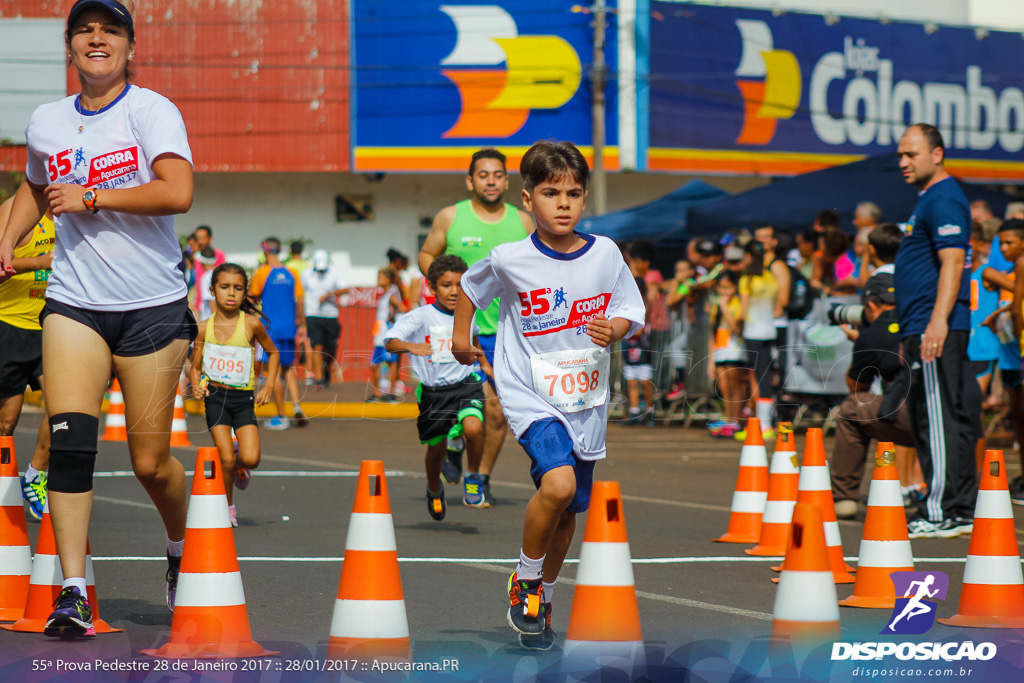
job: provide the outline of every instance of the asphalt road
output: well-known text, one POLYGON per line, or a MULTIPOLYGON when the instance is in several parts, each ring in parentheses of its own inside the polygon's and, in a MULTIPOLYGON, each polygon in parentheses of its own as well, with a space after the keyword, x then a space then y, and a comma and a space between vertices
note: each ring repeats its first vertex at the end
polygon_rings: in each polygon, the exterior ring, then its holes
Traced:
MULTIPOLYGON (((97 477, 90 535, 101 616, 124 632, 71 643, 0 630, 0 680, 144 681, 178 680, 300 681, 337 679, 338 675, 300 670, 323 664, 360 460, 377 458, 385 463, 415 662, 458 661, 458 673, 412 674, 410 680, 527 680, 555 676, 562 649, 541 653, 522 651, 505 620, 507 579, 519 554, 524 509, 533 490, 526 456, 510 438, 491 482, 498 506, 480 511, 459 505, 458 488, 448 486, 449 512, 443 523, 432 520, 425 510, 423 456, 413 420, 317 420, 304 428, 280 432, 262 431, 264 461, 249 490, 236 494, 240 523, 235 535, 253 638, 266 648, 282 652, 260 671, 197 673, 193 660, 177 664, 187 670, 156 672, 154 661, 138 651, 166 643, 172 619, 164 604, 164 533, 158 516, 138 482, 124 471, 131 470, 125 444, 101 443, 96 472, 113 473, 97 477), (149 667, 149 671, 68 673, 56 671, 57 661, 149 667)), ((608 434, 609 458, 597 466, 596 479, 620 481, 649 672, 656 680, 794 680, 798 670, 765 663, 764 640, 770 630, 776 587, 770 582, 772 558, 749 558, 740 545, 711 542, 726 530, 740 451, 738 443, 711 440, 700 428, 612 426, 608 434)), ((955 614, 969 538, 913 541, 918 570, 945 571, 950 577, 949 593, 938 609, 940 617, 955 614)), ((998 665, 1020 666, 1024 647, 1011 643, 1017 633, 979 630, 964 632, 937 624, 928 634, 911 639, 992 641, 999 646, 998 665)), ((844 641, 877 640, 889 612, 842 608, 841 619, 844 641)), ((567 564, 554 595, 554 626, 560 646, 572 607, 575 564, 567 564)), ((851 670, 861 662, 826 662, 802 669, 808 680, 858 680, 851 670)), ((30 454, 40 413, 25 413, 15 436, 22 469, 30 454)), ((846 557, 857 556, 864 512, 858 521, 840 523, 846 557)), ((195 445, 210 445, 201 418, 189 416, 191 439, 195 445)), ((979 671, 949 680, 1002 680, 1002 670, 979 671)), ((578 558, 586 520, 581 516, 569 558, 578 558)), ((191 471, 196 450, 179 448, 173 452, 191 471)), ((373 671, 342 674, 342 678, 375 678, 373 671)), ((851 594, 852 586, 836 586, 839 599, 851 594)), ((29 522, 33 545, 40 525, 29 522)), ((1015 507, 1018 529, 1024 510, 1015 507)))

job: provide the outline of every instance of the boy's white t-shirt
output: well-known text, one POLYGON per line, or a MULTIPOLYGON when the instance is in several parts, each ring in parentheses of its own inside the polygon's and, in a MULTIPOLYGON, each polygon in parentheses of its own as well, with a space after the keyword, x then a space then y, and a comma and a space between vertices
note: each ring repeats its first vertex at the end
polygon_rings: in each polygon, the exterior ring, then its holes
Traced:
POLYGON ((128 311, 170 303, 186 297, 187 291, 180 265, 182 258, 172 216, 144 216, 103 210, 103 190, 137 187, 153 180, 152 161, 162 154, 173 154, 193 163, 184 123, 178 109, 166 98, 148 89, 128 85, 120 97, 96 113, 80 112, 76 107, 77 95, 35 109, 26 131, 28 151, 27 179, 38 187, 63 182, 97 189, 99 212, 66 213, 54 218, 57 238, 47 297, 69 305, 92 310, 128 311))
POLYGON ((609 350, 597 346, 586 332, 586 322, 601 312, 609 319, 624 318, 631 322, 627 337, 643 328, 645 317, 644 301, 618 247, 607 237, 580 235, 587 242, 583 248, 567 254, 551 250, 535 233, 525 239, 496 246, 485 259, 472 266, 462 277, 462 290, 478 310, 488 307, 495 298, 501 297, 494 367, 496 387, 507 419, 517 439, 538 419, 558 418, 573 439, 575 456, 587 461, 604 458, 609 384, 609 350))
MULTIPOLYGON (((454 314, 441 309, 435 304, 417 307, 401 317, 385 335, 385 344, 388 339, 396 339, 409 343, 431 343, 433 353, 430 357, 409 353, 412 369, 421 382, 430 387, 454 385, 461 382, 474 372, 479 371, 479 365, 466 366, 457 362, 451 351, 451 347, 454 324, 454 314)), ((478 327, 474 322, 473 335, 478 334, 478 327)))

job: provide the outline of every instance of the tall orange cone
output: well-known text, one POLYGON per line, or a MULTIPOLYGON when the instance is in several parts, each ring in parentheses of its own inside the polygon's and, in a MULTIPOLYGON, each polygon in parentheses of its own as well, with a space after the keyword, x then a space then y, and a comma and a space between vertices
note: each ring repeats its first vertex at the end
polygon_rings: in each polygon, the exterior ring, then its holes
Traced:
POLYGON ((786 549, 787 539, 798 492, 799 476, 799 468, 794 434, 791 423, 781 422, 770 467, 767 499, 763 516, 759 543, 756 547, 744 550, 747 554, 755 556, 784 556, 786 549))
POLYGON ((176 392, 170 439, 170 446, 175 447, 193 447, 194 445, 189 441, 188 434, 188 429, 184 407, 184 402, 179 388, 176 392))
POLYGON ((958 610, 955 616, 937 620, 949 626, 991 628, 1024 628, 1024 583, 1002 450, 987 450, 985 455, 975 512, 974 525, 966 560, 958 610))
POLYGON ((109 392, 109 405, 105 423, 105 429, 101 440, 108 441, 116 441, 127 442, 126 422, 123 397, 118 380, 115 378, 109 392))
POLYGON ((747 422, 745 443, 742 448, 737 481, 732 501, 729 525, 726 534, 713 540, 720 542, 739 543, 757 543, 761 532, 762 518, 767 500, 769 475, 766 449, 764 443, 759 419, 751 417, 747 422))
POLYGON ((577 575, 572 607, 563 649, 562 671, 566 673, 583 673, 600 667, 623 670, 634 680, 645 674, 646 664, 629 546, 619 482, 593 482, 590 505, 577 575))
POLYGON ((345 553, 331 626, 327 654, 327 659, 407 659, 411 656, 408 622, 397 556, 397 548, 383 461, 365 460, 361 464, 359 478, 346 543, 345 553))
POLYGON ((820 508, 814 504, 798 502, 795 506, 786 555, 773 610, 772 637, 778 639, 786 638, 808 644, 825 642, 840 637, 840 623, 836 591, 829 560, 820 508))
MULTIPOLYGON (((809 503, 818 505, 821 510, 830 562, 836 584, 853 583, 855 579, 852 575, 853 568, 845 563, 839 527, 835 512, 834 501, 832 496, 831 481, 823 443, 823 437, 821 428, 811 428, 806 432, 804 456, 800 472, 797 503, 809 503)), ((773 567, 774 572, 780 568, 773 567)))
POLYGON ((0 621, 12 621, 22 618, 27 597, 32 566, 32 559, 25 516, 25 510, 21 494, 15 447, 13 437, 3 435, 0 439, 0 621))
POLYGON ((237 658, 275 655, 279 652, 266 650, 252 639, 232 529, 230 521, 218 449, 211 447, 201 447, 198 451, 187 518, 184 549, 179 574, 169 641, 161 648, 142 650, 145 655, 172 658, 237 658))
POLYGON ((913 554, 907 531, 907 523, 895 458, 895 445, 890 442, 879 442, 877 448, 877 454, 870 488, 853 593, 849 598, 839 601, 841 606, 890 609, 895 607, 896 596, 890 573, 914 570, 913 554))
MULTIPOLYGON (((14 623, 0 626, 5 630, 22 632, 43 633, 46 622, 54 609, 54 603, 62 589, 64 578, 57 554, 55 538, 49 512, 49 499, 45 506, 33 561, 29 588, 24 608, 24 616, 14 623)), ((87 544, 86 567, 86 595, 92 607, 94 630, 98 633, 109 633, 120 632, 124 629, 115 629, 100 618, 90 549, 87 544)))

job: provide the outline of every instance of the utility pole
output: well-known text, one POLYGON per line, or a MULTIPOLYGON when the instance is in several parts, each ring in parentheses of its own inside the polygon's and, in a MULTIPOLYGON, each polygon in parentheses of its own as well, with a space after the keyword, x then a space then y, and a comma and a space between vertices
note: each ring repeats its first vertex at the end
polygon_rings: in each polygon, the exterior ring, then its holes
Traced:
POLYGON ((606 26, 606 9, 605 0, 595 0, 591 10, 594 17, 593 59, 591 79, 592 101, 592 125, 594 160, 591 178, 590 191, 596 215, 604 215, 607 211, 607 198, 606 177, 604 163, 605 131, 605 66, 604 57, 606 26))

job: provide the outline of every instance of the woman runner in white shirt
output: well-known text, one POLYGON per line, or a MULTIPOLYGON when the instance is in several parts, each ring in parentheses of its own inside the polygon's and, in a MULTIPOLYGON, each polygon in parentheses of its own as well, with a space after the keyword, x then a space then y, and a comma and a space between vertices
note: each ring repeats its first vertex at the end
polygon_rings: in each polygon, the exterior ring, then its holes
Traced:
POLYGON ((189 342, 197 329, 189 311, 172 215, 188 212, 193 198, 192 158, 181 114, 167 98, 128 83, 128 67, 135 54, 134 24, 128 8, 114 0, 79 0, 70 9, 65 40, 69 62, 77 72, 82 94, 37 108, 26 130, 28 152, 27 179, 18 189, 9 221, 0 242, 0 279, 12 275, 12 248, 50 207, 54 215, 58 237, 43 324, 43 357, 47 370, 46 399, 52 437, 48 502, 65 583, 44 631, 53 636, 95 636, 84 577, 100 407, 113 367, 122 387, 132 468, 162 516, 167 536, 168 567, 168 605, 172 610, 186 522, 185 473, 180 461, 170 457, 169 444, 175 391, 189 342))

